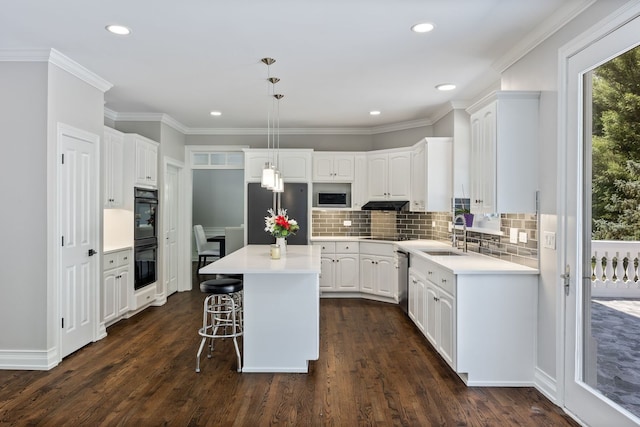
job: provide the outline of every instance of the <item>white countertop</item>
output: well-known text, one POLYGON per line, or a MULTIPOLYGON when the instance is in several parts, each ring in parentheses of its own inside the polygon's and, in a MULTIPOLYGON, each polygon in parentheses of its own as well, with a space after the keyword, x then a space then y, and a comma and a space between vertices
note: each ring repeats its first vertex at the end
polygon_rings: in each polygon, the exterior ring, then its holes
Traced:
POLYGON ((321 269, 320 258, 320 248, 312 245, 288 245, 286 254, 277 260, 271 260, 270 255, 270 245, 248 245, 199 269, 200 274, 283 274, 320 273, 321 269))
POLYGON ((333 241, 354 241, 392 244, 407 251, 413 255, 424 258, 437 263, 455 274, 497 274, 501 273, 516 274, 540 274, 537 269, 525 266, 475 252, 463 252, 459 249, 452 248, 450 244, 444 243, 440 241, 430 240, 413 240, 397 241, 379 240, 354 236, 318 236, 310 238, 312 242, 333 241), (426 249, 433 249, 457 251, 462 255, 457 256, 440 256, 430 255, 421 251, 426 249))
POLYGON ((132 249, 133 245, 105 245, 103 248, 103 254, 105 254, 122 250, 128 249, 132 249))
POLYGON ((428 240, 411 240, 393 243, 398 247, 404 249, 414 256, 419 256, 434 262, 456 274, 498 274, 502 273, 515 274, 525 274, 536 275, 540 272, 536 269, 474 252, 462 252, 462 250, 453 248, 449 245, 441 242, 428 240), (443 256, 431 255, 421 252, 426 249, 448 250, 460 253, 460 255, 454 256, 443 256))

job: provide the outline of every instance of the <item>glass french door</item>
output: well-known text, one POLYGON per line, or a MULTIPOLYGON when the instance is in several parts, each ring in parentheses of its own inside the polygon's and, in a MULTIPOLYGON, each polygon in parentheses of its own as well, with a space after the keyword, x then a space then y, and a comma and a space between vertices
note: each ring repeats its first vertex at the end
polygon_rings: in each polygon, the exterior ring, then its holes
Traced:
POLYGON ((568 58, 566 64, 566 140, 561 139, 559 144, 566 144, 564 153, 559 156, 564 167, 565 188, 560 191, 560 228, 564 241, 559 253, 561 262, 560 268, 562 275, 560 282, 565 292, 564 308, 565 318, 564 363, 564 407, 588 426, 615 426, 619 427, 640 425, 640 414, 632 412, 604 395, 597 385, 597 363, 592 332, 593 322, 591 299, 592 268, 591 263, 591 193, 592 171, 591 151, 592 119, 592 83, 593 69, 640 44, 640 17, 631 19, 568 58))

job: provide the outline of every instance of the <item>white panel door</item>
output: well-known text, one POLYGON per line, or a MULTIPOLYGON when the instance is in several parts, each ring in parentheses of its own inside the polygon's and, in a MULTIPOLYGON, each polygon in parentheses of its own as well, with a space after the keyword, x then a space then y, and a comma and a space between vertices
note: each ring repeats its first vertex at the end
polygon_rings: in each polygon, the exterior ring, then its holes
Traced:
POLYGON ((180 186, 179 177, 179 168, 172 165, 168 165, 165 180, 165 192, 164 196, 165 204, 165 215, 164 219, 165 235, 164 261, 165 269, 165 283, 166 295, 169 296, 178 290, 179 252, 178 238, 179 217, 179 190, 180 186))
POLYGON ((60 267, 61 323, 61 358, 92 342, 96 330, 98 311, 96 303, 98 257, 93 256, 98 248, 98 232, 99 220, 97 206, 99 202, 97 152, 99 137, 94 135, 60 125, 58 135, 58 143, 61 155, 59 173, 59 198, 60 204, 59 229, 61 233, 60 267))

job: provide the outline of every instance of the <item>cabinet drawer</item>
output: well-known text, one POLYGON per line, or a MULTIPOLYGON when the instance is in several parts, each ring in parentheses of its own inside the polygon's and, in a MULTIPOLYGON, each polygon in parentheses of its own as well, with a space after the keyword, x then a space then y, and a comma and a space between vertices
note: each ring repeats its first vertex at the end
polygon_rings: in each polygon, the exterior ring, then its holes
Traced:
POLYGON ((454 296, 456 295, 455 290, 455 275, 447 271, 440 269, 440 272, 438 274, 438 282, 435 283, 445 291, 449 293, 450 295, 454 296))
POLYGON ((119 265, 118 262, 118 258, 119 252, 112 252, 114 253, 109 253, 104 255, 104 259, 103 270, 108 270, 114 268, 115 268, 119 265))
POLYGON ((129 250, 118 252, 117 253, 117 260, 118 266, 128 266, 131 258, 131 254, 129 250))
POLYGON ((135 301, 135 305, 134 309, 137 309, 146 305, 154 301, 155 297, 156 289, 156 285, 152 284, 145 287, 140 290, 135 292, 134 297, 135 301))
POLYGON ((350 241, 348 242, 335 242, 335 252, 338 253, 358 253, 359 251, 359 246, 358 242, 350 241))
POLYGON ((390 257, 394 256, 394 245, 390 243, 380 243, 364 242, 360 242, 360 253, 364 254, 368 254, 382 256, 386 256, 390 257))
POLYGON ((336 249, 336 243, 334 242, 321 242, 319 243, 313 243, 316 245, 320 247, 321 249, 321 253, 324 254, 335 253, 336 249))

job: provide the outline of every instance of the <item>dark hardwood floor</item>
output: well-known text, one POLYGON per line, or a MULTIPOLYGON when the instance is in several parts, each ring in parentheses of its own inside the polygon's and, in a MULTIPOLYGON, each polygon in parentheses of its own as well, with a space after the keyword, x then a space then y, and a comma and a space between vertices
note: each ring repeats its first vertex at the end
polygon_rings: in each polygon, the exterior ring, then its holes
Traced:
POLYGON ((439 357, 397 306, 363 300, 343 299, 321 299, 321 343, 320 360, 311 363, 309 374, 238 374, 231 340, 219 343, 212 359, 203 358, 199 375, 194 369, 203 296, 196 285, 194 291, 172 295, 165 306, 150 308, 109 328, 107 337, 84 348, 64 359, 60 365, 49 371, 0 371, 0 425, 72 425, 77 426, 118 425, 233 426, 298 425, 353 426, 357 425, 458 426, 576 426, 574 422, 533 388, 467 388, 439 357))

